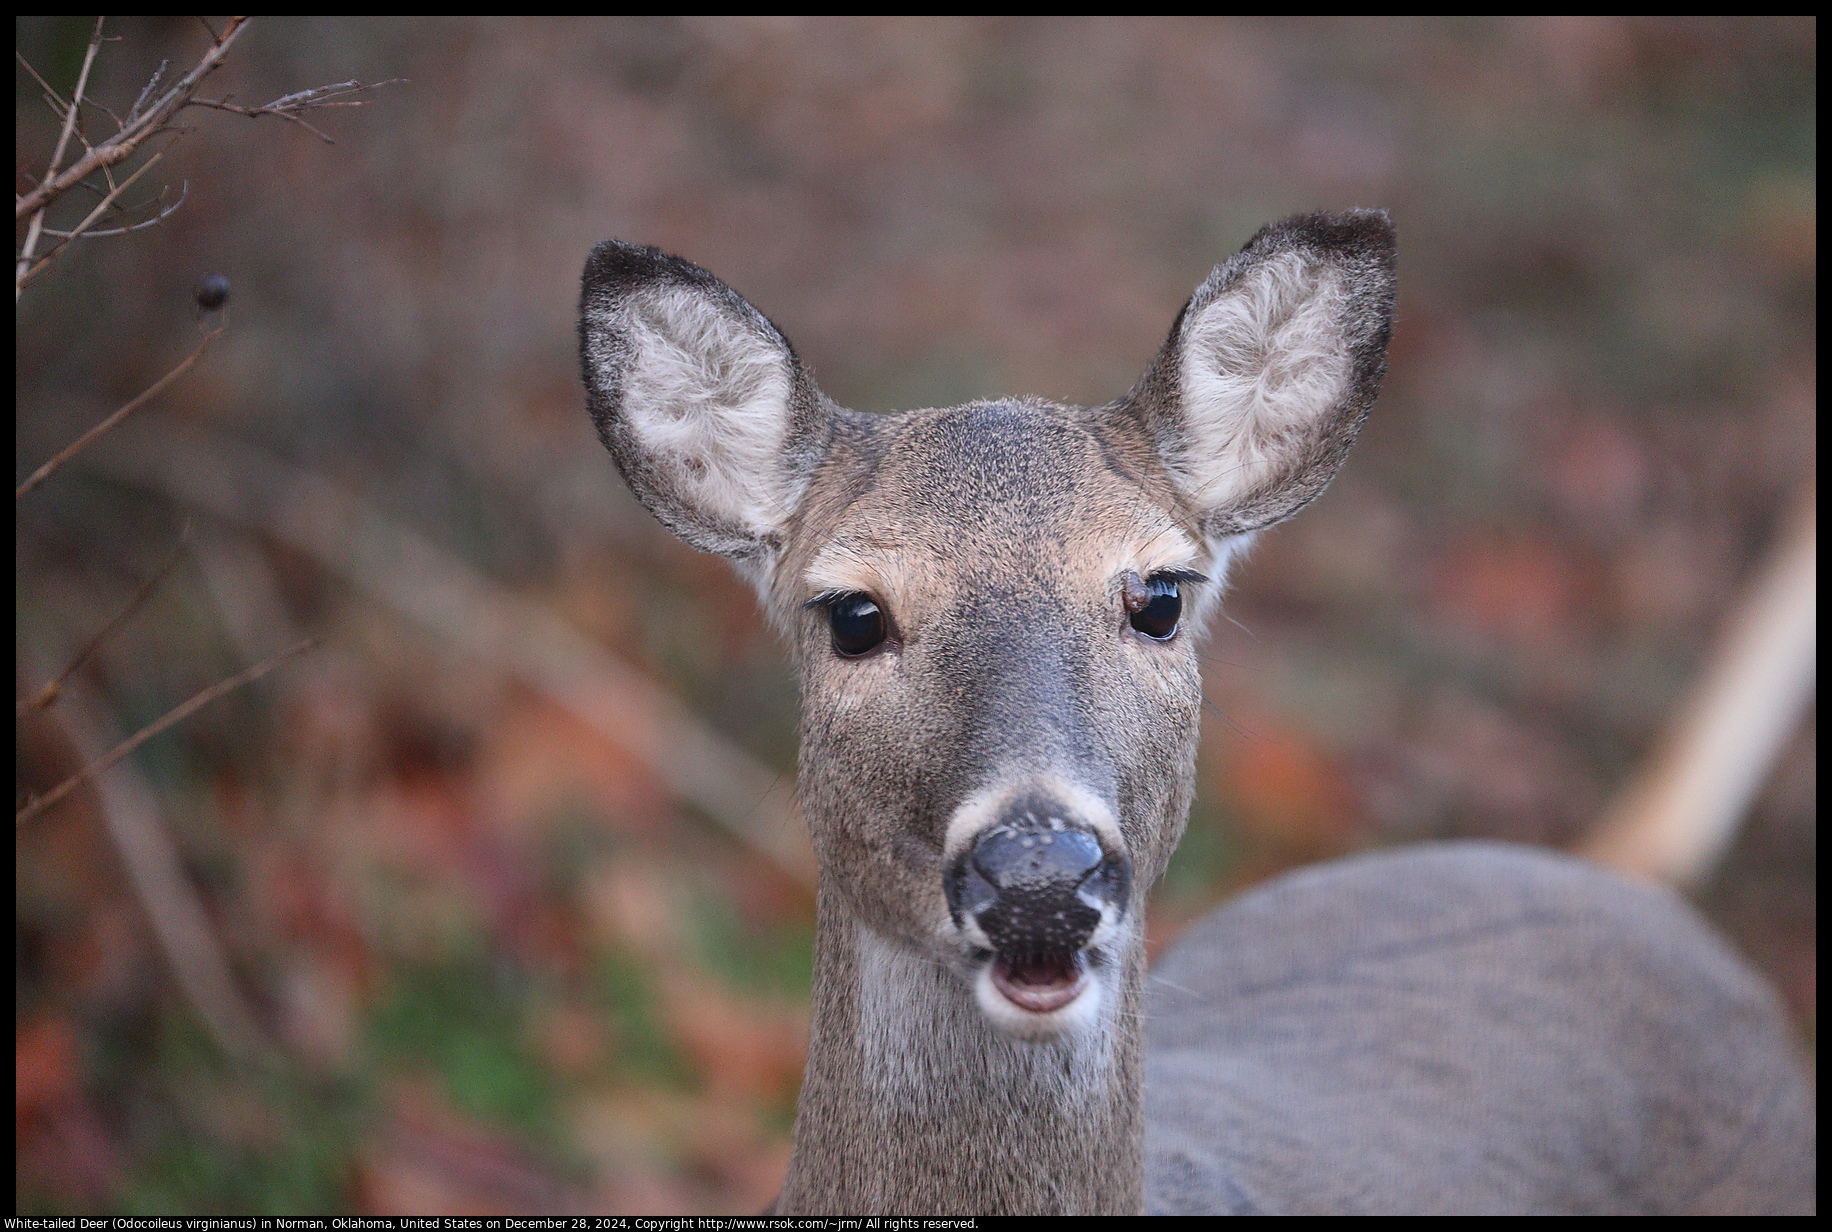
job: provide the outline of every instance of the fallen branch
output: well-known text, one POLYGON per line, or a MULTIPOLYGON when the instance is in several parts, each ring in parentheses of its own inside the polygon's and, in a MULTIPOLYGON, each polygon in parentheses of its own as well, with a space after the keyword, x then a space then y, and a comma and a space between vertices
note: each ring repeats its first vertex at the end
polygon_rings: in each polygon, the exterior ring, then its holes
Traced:
MULTIPOLYGON (((129 762, 95 780, 104 825, 128 875, 129 884, 152 925, 154 940, 170 965, 180 989, 214 1043, 228 1055, 244 1062, 272 1061, 279 1055, 258 1025, 256 1017, 233 980, 225 952, 201 901, 184 873, 180 855, 162 820, 154 793, 129 762)), ((63 731, 80 757, 93 758, 106 741, 100 723, 77 698, 46 717, 63 731)))
POLYGON ((1787 516, 1782 538, 1747 588, 1686 705, 1649 765, 1620 795, 1579 849, 1580 853, 1614 868, 1660 883, 1682 887, 1696 884, 1715 866, 1812 696, 1816 654, 1816 549, 1814 489, 1809 489, 1787 516))

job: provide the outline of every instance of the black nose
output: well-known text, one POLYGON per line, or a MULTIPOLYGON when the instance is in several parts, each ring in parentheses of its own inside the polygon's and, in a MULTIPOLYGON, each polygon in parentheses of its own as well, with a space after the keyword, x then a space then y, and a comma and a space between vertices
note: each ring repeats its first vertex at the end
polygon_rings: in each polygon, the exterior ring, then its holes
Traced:
POLYGON ((1095 833, 1068 810, 1045 800, 1025 800, 1005 810, 999 821, 983 830, 947 869, 944 888, 951 913, 958 927, 970 918, 991 942, 996 952, 1005 956, 1074 953, 1086 947, 1107 908, 1124 913, 1129 892, 1131 863, 1124 854, 1106 856, 1095 833))

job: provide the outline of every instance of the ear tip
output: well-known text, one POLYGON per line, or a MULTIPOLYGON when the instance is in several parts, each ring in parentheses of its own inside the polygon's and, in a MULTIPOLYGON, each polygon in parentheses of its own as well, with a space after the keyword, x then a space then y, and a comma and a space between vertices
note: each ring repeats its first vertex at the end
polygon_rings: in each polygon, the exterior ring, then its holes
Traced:
POLYGON ((633 243, 614 238, 607 238, 593 248, 586 261, 586 271, 589 278, 594 274, 610 277, 655 268, 668 260, 668 254, 657 248, 633 243))
POLYGON ((1267 226, 1251 239, 1245 248, 1272 251, 1294 248, 1312 248, 1347 256, 1358 255, 1389 266, 1393 263, 1397 246, 1396 231, 1388 211, 1382 208, 1359 208, 1336 213, 1322 211, 1291 216, 1267 226))
POLYGON ((704 284, 717 280, 701 267, 656 247, 610 238, 599 243, 590 253, 584 267, 583 282, 588 294, 594 291, 618 291, 645 282, 682 282, 704 284))

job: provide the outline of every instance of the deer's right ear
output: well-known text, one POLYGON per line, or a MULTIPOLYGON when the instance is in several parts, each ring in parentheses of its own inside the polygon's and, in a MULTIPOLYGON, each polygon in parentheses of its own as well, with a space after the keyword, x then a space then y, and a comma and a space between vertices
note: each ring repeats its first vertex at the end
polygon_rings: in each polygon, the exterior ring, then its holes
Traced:
POLYGON ((694 547, 729 557, 761 587, 778 554, 787 527, 826 446, 830 429, 825 403, 787 341, 768 319, 711 273, 660 250, 609 240, 595 248, 584 268, 580 322, 581 356, 588 406, 603 441, 636 497, 670 530, 694 547))
POLYGON ((1287 518, 1322 491, 1339 467, 1380 389, 1395 299, 1395 240, 1391 223, 1383 210, 1296 216, 1262 229, 1229 261, 1215 269, 1182 310, 1158 359, 1120 407, 1145 428, 1170 476, 1198 514, 1208 535, 1219 537, 1249 532, 1287 518))

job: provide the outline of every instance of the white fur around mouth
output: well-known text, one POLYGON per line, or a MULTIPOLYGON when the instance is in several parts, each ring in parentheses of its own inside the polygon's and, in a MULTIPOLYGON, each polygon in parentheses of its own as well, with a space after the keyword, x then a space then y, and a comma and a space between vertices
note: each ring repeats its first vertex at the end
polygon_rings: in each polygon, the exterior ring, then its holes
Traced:
POLYGON ((988 1020, 1005 1034, 1039 1041, 1079 1032, 1095 1024, 1102 1000, 1102 981, 1098 973, 1089 968, 1084 953, 1076 953, 1044 967, 1017 965, 998 958, 985 962, 974 981, 976 1001, 988 1020))

